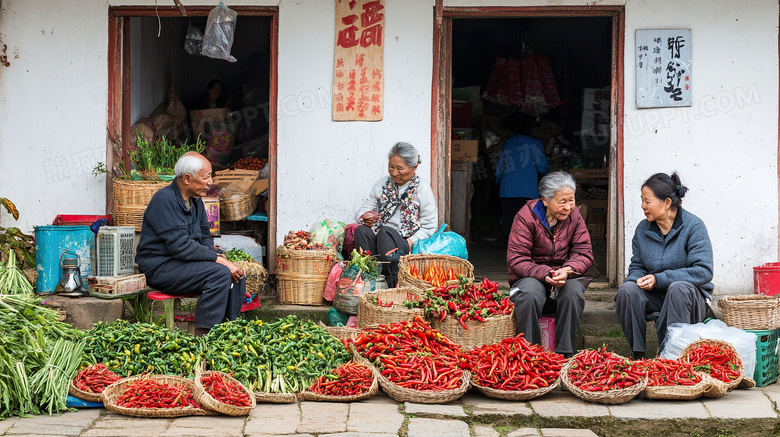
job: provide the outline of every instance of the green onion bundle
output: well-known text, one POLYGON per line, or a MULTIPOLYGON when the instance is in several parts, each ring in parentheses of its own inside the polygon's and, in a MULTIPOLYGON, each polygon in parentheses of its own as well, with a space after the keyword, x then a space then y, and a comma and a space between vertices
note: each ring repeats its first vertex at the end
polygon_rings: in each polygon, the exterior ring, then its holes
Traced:
POLYGON ((9 250, 9 254, 7 262, 5 266, 0 266, 0 294, 33 294, 33 289, 32 285, 24 275, 22 271, 16 266, 16 256, 14 250, 9 250))

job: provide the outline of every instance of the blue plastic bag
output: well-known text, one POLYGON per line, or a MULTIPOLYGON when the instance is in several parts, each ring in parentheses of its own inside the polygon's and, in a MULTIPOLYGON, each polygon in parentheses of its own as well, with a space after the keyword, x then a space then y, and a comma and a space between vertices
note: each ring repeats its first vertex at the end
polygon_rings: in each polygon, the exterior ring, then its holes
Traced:
POLYGON ((455 232, 443 230, 448 226, 445 222, 434 235, 429 238, 416 242, 412 249, 412 254, 434 254, 455 256, 467 260, 468 255, 465 238, 455 232))

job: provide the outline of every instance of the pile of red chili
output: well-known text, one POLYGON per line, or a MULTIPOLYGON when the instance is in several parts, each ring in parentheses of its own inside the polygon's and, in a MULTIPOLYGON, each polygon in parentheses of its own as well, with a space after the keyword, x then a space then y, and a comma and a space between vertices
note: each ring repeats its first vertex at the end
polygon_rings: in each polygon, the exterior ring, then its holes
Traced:
POLYGON ((99 363, 95 365, 91 365, 77 373, 73 380, 74 385, 80 390, 91 393, 102 393, 107 386, 119 380, 119 376, 110 370, 102 363, 99 363))
POLYGON ((364 394, 368 392, 373 382, 373 376, 371 370, 367 367, 354 362, 349 362, 342 365, 335 369, 329 374, 321 376, 314 381, 309 389, 311 392, 323 395, 338 396, 354 396, 364 394))
POLYGON ((413 322, 405 321, 364 330, 353 342, 358 352, 376 365, 384 377, 401 387, 424 391, 433 391, 454 389, 460 387, 464 369, 471 367, 459 346, 438 331, 431 328, 430 324, 417 316, 413 322))
POLYGON ((572 364, 568 370, 568 378, 576 387, 586 391, 604 391, 627 388, 640 383, 647 375, 641 362, 627 359, 616 355, 602 347, 594 350, 586 349, 572 358, 572 364))
POLYGON ((693 365, 679 362, 681 361, 658 358, 657 359, 640 361, 645 367, 648 377, 648 386, 692 386, 702 381, 702 376, 694 371, 693 365))
POLYGON ((218 372, 210 372, 202 377, 201 380, 204 390, 216 400, 222 403, 234 406, 243 407, 249 407, 252 405, 250 395, 247 391, 242 388, 238 382, 224 378, 222 373, 218 372))
POLYGON ((733 347, 721 342, 711 342, 707 343, 702 343, 689 349, 686 355, 681 357, 681 361, 691 364, 694 370, 706 372, 716 379, 728 383, 735 381, 741 376, 742 361, 733 347))
POLYGON ((562 365, 566 362, 562 355, 546 351, 540 345, 532 345, 525 339, 522 333, 513 338, 504 339, 500 343, 478 347, 466 353, 470 360, 473 367, 472 375, 474 382, 482 386, 501 390, 516 391, 522 391, 536 389, 550 386, 559 378, 562 365))
POLYGON ((143 378, 132 382, 127 386, 123 394, 117 399, 116 404, 119 406, 129 408, 163 408, 192 407, 201 408, 194 400, 192 396, 192 390, 188 387, 170 385, 166 383, 161 383, 151 379, 143 378))
POLYGON ((513 307, 507 294, 498 290, 498 284, 486 278, 478 285, 470 284, 463 278, 459 284, 442 287, 427 291, 426 298, 421 301, 421 305, 427 316, 442 321, 449 315, 458 320, 464 329, 469 329, 465 322, 469 320, 476 320, 482 322, 487 318, 493 315, 506 315, 512 313, 513 307))

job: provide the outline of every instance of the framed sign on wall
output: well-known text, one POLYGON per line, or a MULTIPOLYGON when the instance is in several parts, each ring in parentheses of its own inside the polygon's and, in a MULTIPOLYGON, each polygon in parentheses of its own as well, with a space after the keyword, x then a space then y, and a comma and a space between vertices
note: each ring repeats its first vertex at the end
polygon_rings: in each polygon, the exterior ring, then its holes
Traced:
POLYGON ((636 100, 637 108, 676 107, 692 106, 691 80, 692 76, 691 69, 692 60, 691 51, 691 29, 637 29, 636 34, 636 100))

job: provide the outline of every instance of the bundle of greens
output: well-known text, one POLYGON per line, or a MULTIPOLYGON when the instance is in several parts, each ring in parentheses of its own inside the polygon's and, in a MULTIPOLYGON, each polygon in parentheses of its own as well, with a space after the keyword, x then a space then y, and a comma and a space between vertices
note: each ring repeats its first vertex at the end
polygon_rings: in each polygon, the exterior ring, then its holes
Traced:
POLYGON ((355 249, 353 249, 351 255, 351 259, 346 268, 356 266, 362 273, 363 278, 370 280, 376 278, 379 274, 378 263, 376 257, 367 252, 360 253, 355 249))
POLYGON ((244 251, 238 248, 233 248, 225 252, 225 256, 229 261, 234 262, 245 261, 249 261, 253 260, 253 257, 244 251))
POLYGON ((174 165, 182 155, 190 151, 201 153, 205 150, 206 144, 198 135, 195 144, 190 144, 184 143, 179 146, 174 145, 163 136, 151 143, 144 138, 141 132, 138 132, 136 143, 138 149, 130 154, 132 163, 136 168, 137 172, 149 178, 155 179, 154 176, 165 175, 173 175, 174 165))
POLYGON ((15 250, 8 250, 8 259, 4 266, 0 264, 0 294, 33 294, 33 289, 32 285, 21 270, 17 267, 15 250))

